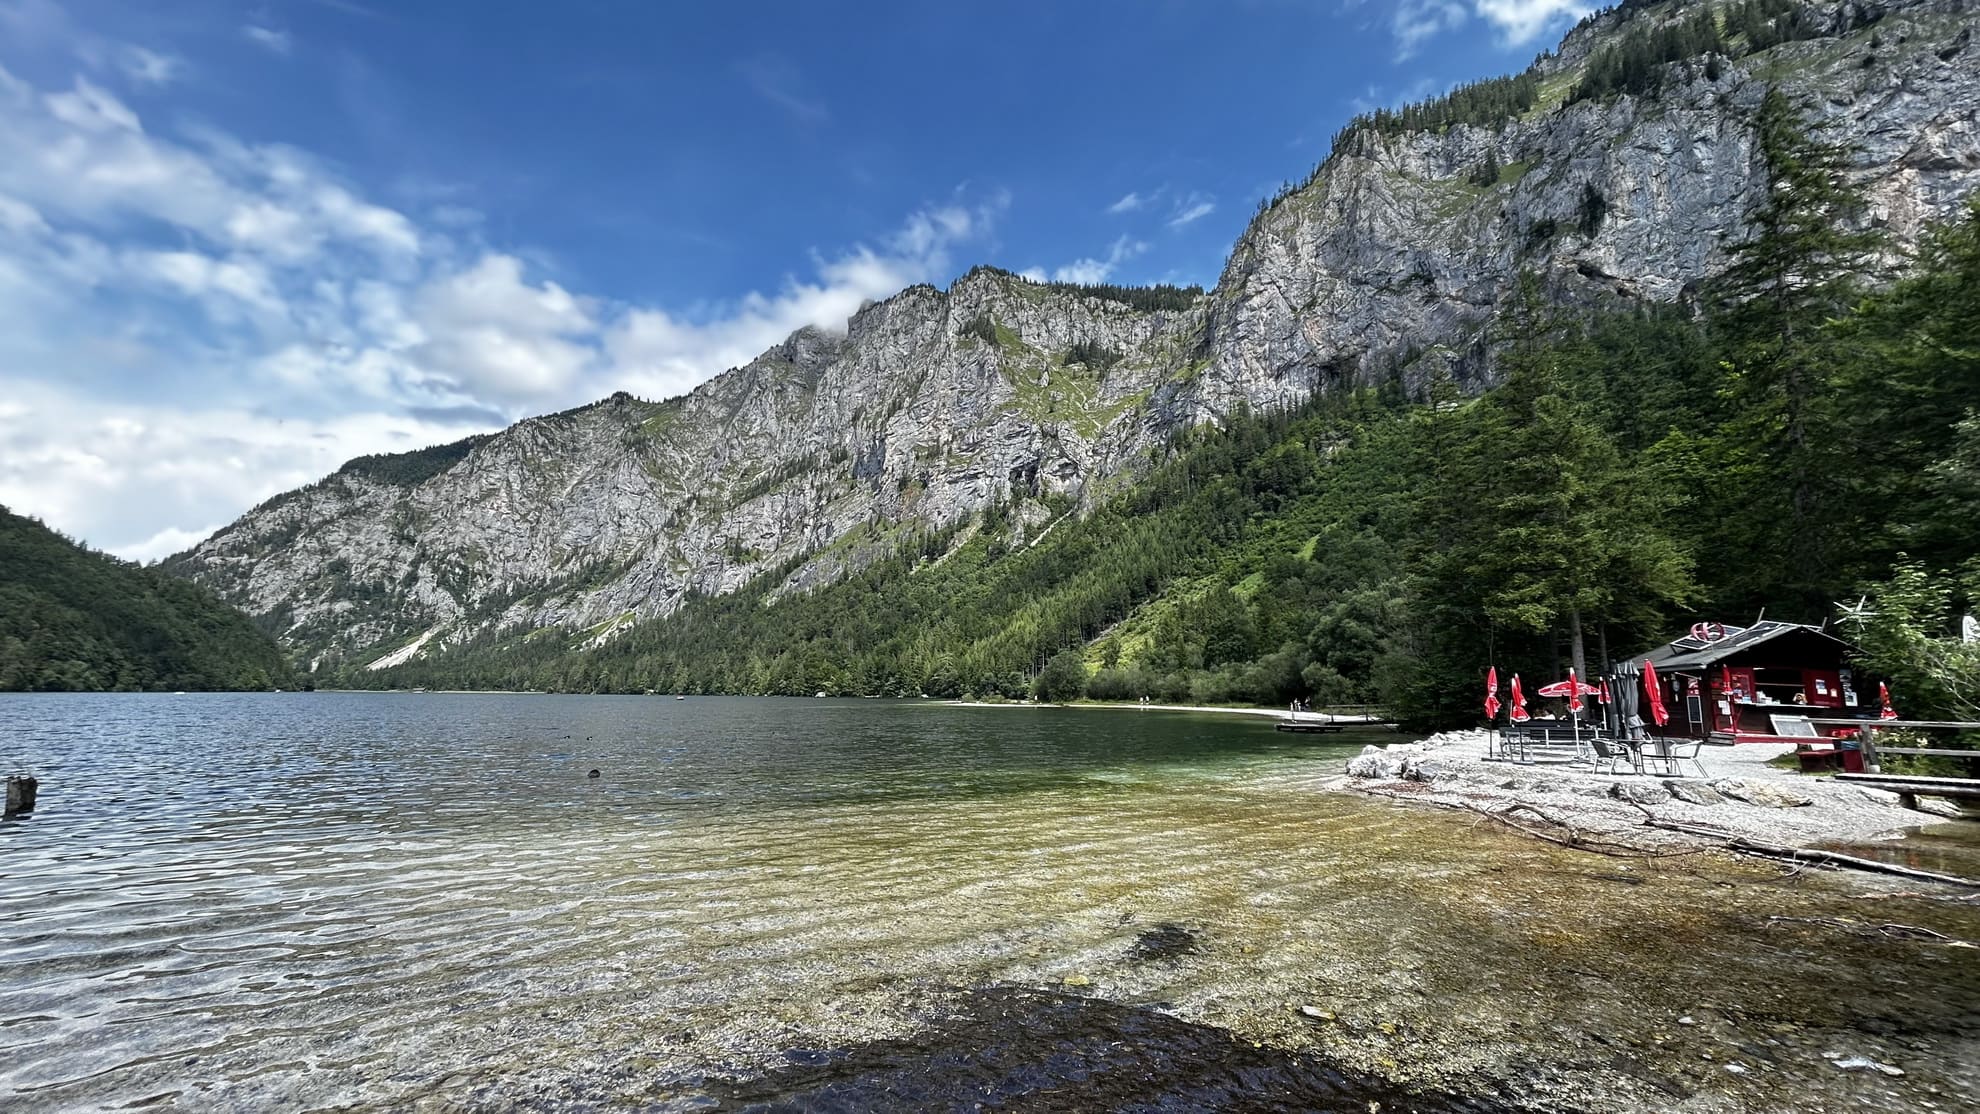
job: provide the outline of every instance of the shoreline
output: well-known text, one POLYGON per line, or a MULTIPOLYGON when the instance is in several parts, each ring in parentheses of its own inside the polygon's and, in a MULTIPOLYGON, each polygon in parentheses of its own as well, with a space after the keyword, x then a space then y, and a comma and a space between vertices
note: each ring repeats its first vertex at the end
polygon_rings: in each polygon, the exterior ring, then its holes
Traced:
MULTIPOLYGON (((1168 704, 1139 704, 1120 702, 1090 702, 1056 703, 1028 701, 987 702, 983 701, 944 700, 932 702, 954 707, 987 708, 1116 710, 1188 712, 1235 715, 1284 719, 1289 712, 1275 708, 1168 704)), ((1361 727, 1388 730, 1387 724, 1350 722, 1342 725, 1349 728, 1361 727)), ((1301 713, 1316 722, 1326 722, 1323 712, 1301 713)))
POLYGON ((1343 773, 1319 779, 1316 788, 1478 813, 1540 838, 1566 837, 1570 845, 1594 851, 1594 844, 1646 852, 1707 846, 1736 839, 1799 848, 1897 841, 1919 828, 1977 817, 1946 800, 1923 797, 1917 810, 1904 807, 1896 793, 1770 766, 1767 762, 1793 751, 1793 745, 1702 746, 1699 757, 1704 776, 1668 777, 1653 773, 1607 772, 1600 768, 1556 762, 1524 764, 1487 757, 1488 733, 1482 729, 1441 733, 1420 741, 1364 747, 1343 773), (1723 832, 1726 838, 1651 826, 1652 820, 1723 832))

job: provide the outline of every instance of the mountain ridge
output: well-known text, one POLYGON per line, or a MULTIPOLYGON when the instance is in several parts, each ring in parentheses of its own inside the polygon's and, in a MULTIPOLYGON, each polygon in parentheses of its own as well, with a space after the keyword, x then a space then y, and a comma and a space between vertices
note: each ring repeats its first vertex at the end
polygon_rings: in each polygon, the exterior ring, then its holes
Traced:
POLYGON ((1442 375, 1477 388, 1492 375, 1487 327, 1519 272, 1534 272, 1553 300, 1580 305, 1651 304, 1685 298, 1720 265, 1754 198, 1751 114, 1769 86, 1789 86, 1826 126, 1854 133, 1872 218, 1905 242, 1980 184, 1974 50, 1956 35, 1970 3, 1788 5, 1805 33, 1739 59, 1669 62, 1658 95, 1571 100, 1568 82, 1596 52, 1695 12, 1740 6, 1666 3, 1625 5, 1587 20, 1530 71, 1540 74, 1534 107, 1491 126, 1460 122, 1431 132, 1350 126, 1306 183, 1265 204, 1237 242, 1214 291, 1149 310, 979 266, 944 289, 916 285, 859 310, 840 334, 809 328, 678 398, 653 403, 624 395, 517 424, 471 445, 443 469, 403 487, 345 467, 312 487, 278 497, 166 564, 272 623, 311 666, 375 660, 420 638, 424 653, 488 630, 570 629, 591 640, 790 565, 785 591, 817 586, 884 554, 908 531, 947 529, 1008 502, 1022 530, 1039 530, 1137 470, 1174 432, 1242 410, 1289 410, 1321 391, 1393 377, 1415 392, 1442 375))
POLYGON ((91 550, 32 519, 0 507, 0 684, 0 691, 94 691, 261 690, 294 683, 287 665, 271 638, 203 588, 91 550))

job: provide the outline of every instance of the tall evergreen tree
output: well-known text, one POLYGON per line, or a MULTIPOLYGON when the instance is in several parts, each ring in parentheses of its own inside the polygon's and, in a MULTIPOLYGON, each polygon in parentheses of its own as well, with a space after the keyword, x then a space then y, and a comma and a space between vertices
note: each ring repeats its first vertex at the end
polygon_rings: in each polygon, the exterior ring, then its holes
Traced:
POLYGON ((1783 93, 1769 90, 1755 118, 1755 146, 1766 190, 1748 219, 1753 235, 1731 249, 1731 263, 1714 286, 1714 321, 1723 355, 1732 373, 1722 400, 1728 416, 1721 429, 1723 483, 1720 528, 1732 530, 1741 551, 1777 553, 1783 561, 1755 566, 1746 590, 1754 603, 1781 602, 1810 613, 1824 604, 1822 587, 1833 570, 1832 537, 1841 416, 1835 404, 1837 375, 1845 351, 1828 323, 1847 312, 1861 294, 1863 275, 1880 242, 1875 233, 1855 230, 1863 200, 1849 178, 1847 149, 1815 138, 1783 93))
POLYGON ((1980 505, 1959 495, 1960 453, 1973 451, 1972 441, 1959 432, 1976 424, 1970 416, 1980 401, 1980 199, 1970 203, 1962 219, 1925 237, 1912 275, 1873 299, 1842 329, 1854 357, 1841 372, 1841 386, 1850 420, 1851 466, 1842 473, 1851 514, 1843 531, 1861 546, 1843 580, 1880 576, 1900 551, 1940 572, 1974 558, 1973 527, 1980 505))
POLYGON ((1577 397, 1573 382, 1592 355, 1587 345, 1548 319, 1529 278, 1508 319, 1513 336, 1504 353, 1505 384, 1480 404, 1479 455, 1493 487, 1479 509, 1493 527, 1471 569, 1484 588, 1483 609, 1496 624, 1535 633, 1564 628, 1569 638, 1571 662, 1581 676, 1588 674, 1585 634, 1592 622, 1606 622, 1614 612, 1681 602, 1691 591, 1689 560, 1661 527, 1665 500, 1652 474, 1632 472, 1591 406, 1577 397))

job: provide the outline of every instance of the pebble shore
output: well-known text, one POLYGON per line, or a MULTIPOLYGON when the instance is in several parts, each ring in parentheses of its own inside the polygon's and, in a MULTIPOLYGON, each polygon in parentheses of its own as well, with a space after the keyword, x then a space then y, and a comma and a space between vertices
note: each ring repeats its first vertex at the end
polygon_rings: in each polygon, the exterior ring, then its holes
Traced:
POLYGON ((1918 810, 1903 807, 1897 794, 1768 765, 1769 761, 1792 751, 1792 745, 1747 744, 1699 748, 1704 776, 1670 777, 1607 770, 1607 763, 1552 762, 1523 764, 1492 757, 1492 737, 1484 730, 1445 732, 1420 741, 1366 747, 1328 787, 1497 813, 1521 804, 1582 831, 1623 837, 1643 847, 1697 842, 1696 837, 1644 826, 1646 809, 1660 819, 1710 827, 1759 842, 1798 847, 1900 838, 1907 830, 1958 818, 1961 814, 1956 803, 1921 797, 1918 810))

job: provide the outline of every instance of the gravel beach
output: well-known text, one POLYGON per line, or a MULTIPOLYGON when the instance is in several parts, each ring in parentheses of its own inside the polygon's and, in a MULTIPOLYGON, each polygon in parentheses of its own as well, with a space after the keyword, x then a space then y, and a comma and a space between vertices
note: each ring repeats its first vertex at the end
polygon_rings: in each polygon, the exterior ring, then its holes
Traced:
POLYGON ((1699 837, 1645 826, 1645 810, 1662 820, 1709 827, 1758 842, 1791 847, 1896 839, 1908 829, 1950 821, 1962 815, 1956 803, 1921 797, 1918 809, 1904 808, 1897 794, 1767 765, 1769 761, 1793 750, 1791 745, 1747 744, 1699 748, 1703 775, 1675 778, 1629 772, 1607 773, 1607 763, 1538 762, 1526 764, 1490 757, 1491 736, 1483 730, 1445 732, 1420 741, 1367 747, 1326 787, 1497 813, 1521 805, 1583 832, 1612 836, 1643 847, 1695 844, 1699 837))

